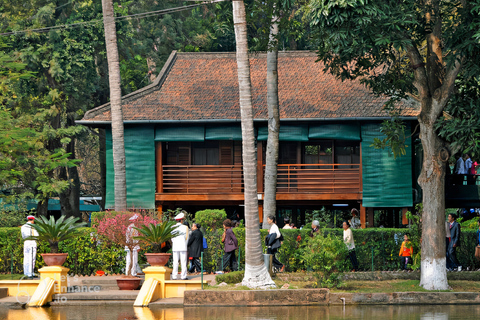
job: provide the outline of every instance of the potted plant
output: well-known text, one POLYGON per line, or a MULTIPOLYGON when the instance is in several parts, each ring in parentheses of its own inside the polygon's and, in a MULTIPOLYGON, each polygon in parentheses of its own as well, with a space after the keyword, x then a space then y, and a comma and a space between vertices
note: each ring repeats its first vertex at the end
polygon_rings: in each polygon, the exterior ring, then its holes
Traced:
POLYGON ((85 226, 87 224, 83 222, 78 223, 79 218, 71 217, 66 218, 62 216, 57 220, 51 215, 49 219, 45 216, 41 216, 32 225, 38 233, 38 236, 31 236, 27 238, 27 240, 46 241, 48 242, 50 249, 50 253, 41 254, 47 266, 61 266, 65 261, 69 253, 59 253, 59 243, 65 240, 72 239, 78 235, 78 228, 85 226))
MULTIPOLYGON (((135 231, 134 236, 139 232, 132 228, 151 223, 154 221, 151 217, 133 213, 131 212, 118 212, 112 211, 106 213, 98 222, 96 225, 96 229, 98 236, 108 243, 115 244, 125 248, 130 256, 129 261, 133 262, 133 252, 139 248, 143 243, 135 239, 131 236, 132 230, 135 231)), ((118 287, 122 290, 134 290, 139 287, 141 279, 131 274, 131 268, 126 268, 125 275, 116 279, 118 287)))
POLYGON ((166 221, 162 223, 156 223, 154 222, 147 225, 142 225, 140 228, 136 227, 134 228, 141 234, 133 238, 139 240, 151 246, 153 253, 145 253, 147 261, 151 266, 164 266, 168 261, 171 255, 168 251, 170 247, 169 242, 172 238, 177 236, 179 233, 176 229, 176 221, 166 221))

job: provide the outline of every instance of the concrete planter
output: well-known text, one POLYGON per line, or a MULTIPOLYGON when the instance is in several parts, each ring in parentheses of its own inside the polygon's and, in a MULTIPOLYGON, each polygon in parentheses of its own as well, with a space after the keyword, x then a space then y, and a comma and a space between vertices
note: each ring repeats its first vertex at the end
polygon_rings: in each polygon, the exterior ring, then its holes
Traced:
POLYGON ((146 257, 148 263, 152 266, 165 266, 167 263, 171 255, 170 253, 145 253, 145 257, 146 257))
POLYGON ((117 283, 117 287, 118 286, 120 290, 137 290, 140 285, 141 279, 136 277, 124 277, 122 278, 118 278, 116 279, 117 283))
POLYGON ((40 255, 43 257, 44 261, 47 266, 62 266, 68 256, 68 253, 46 253, 40 255))

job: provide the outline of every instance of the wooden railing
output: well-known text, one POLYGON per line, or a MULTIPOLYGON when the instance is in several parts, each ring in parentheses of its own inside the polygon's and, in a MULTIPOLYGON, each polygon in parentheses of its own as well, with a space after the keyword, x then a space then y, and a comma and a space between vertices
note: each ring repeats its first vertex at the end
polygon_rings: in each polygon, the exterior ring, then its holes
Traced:
POLYGON ((361 181, 359 164, 283 164, 278 165, 277 180, 277 193, 346 193, 359 192, 361 181))
POLYGON ((200 193, 204 194, 209 193, 243 193, 243 174, 241 165, 222 166, 206 165, 174 166, 172 165, 163 165, 163 192, 168 193, 200 193))
MULTIPOLYGON (((356 193, 360 191, 361 180, 359 164, 282 164, 278 166, 277 193, 356 193)), ((202 194, 215 193, 219 194, 232 193, 243 193, 243 174, 241 165, 224 166, 200 165, 183 166, 163 165, 163 193, 179 193, 202 194)))

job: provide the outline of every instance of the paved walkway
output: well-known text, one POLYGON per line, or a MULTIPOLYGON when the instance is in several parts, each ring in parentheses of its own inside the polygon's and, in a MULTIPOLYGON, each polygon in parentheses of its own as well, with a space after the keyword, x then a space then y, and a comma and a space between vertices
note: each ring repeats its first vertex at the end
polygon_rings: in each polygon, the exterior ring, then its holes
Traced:
MULTIPOLYGON (((68 278, 68 285, 72 292, 61 294, 55 294, 50 305, 55 306, 78 305, 98 305, 133 304, 140 290, 119 290, 115 280, 122 275, 109 275, 107 276, 76 276, 68 278)), ((17 308, 22 306, 28 297, 4 297, 0 299, 0 307, 17 308)), ((160 299, 150 304, 153 306, 158 306, 163 308, 168 307, 183 307, 183 297, 181 298, 176 298, 160 299)), ((209 274, 203 274, 203 280, 209 282, 215 279, 215 275, 209 274)), ((201 280, 201 275, 189 275, 187 281, 196 281, 201 280)), ((139 276, 143 280, 145 276, 139 276)))

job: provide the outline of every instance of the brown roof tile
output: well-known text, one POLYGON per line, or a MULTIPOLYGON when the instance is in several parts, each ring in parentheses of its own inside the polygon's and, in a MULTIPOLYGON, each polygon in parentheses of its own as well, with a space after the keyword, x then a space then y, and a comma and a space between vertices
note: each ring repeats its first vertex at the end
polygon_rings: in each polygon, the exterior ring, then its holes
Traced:
MULTIPOLYGON (((240 113, 235 53, 178 53, 174 52, 153 84, 122 98, 124 121, 147 120, 177 120, 181 121, 198 120, 233 120, 240 119, 240 113)), ((359 118, 385 117, 389 115, 381 108, 387 98, 376 96, 358 81, 342 81, 323 71, 323 64, 316 61, 316 53, 296 51, 294 52, 279 52, 278 63, 280 114, 282 119, 359 118)), ((267 119, 266 90, 266 53, 257 53, 250 56, 252 87, 252 101, 256 119, 267 119)), ((110 113, 109 104, 105 104, 86 113, 82 122, 95 121, 110 121, 110 113)), ((406 103, 401 111, 402 116, 413 117, 418 114, 418 109, 406 103)))

